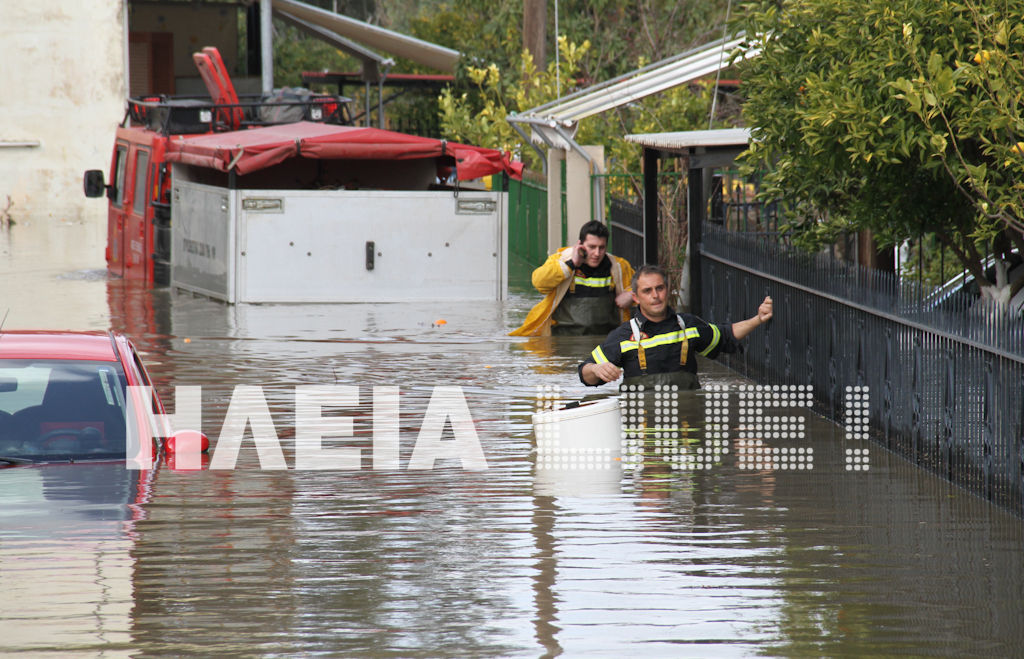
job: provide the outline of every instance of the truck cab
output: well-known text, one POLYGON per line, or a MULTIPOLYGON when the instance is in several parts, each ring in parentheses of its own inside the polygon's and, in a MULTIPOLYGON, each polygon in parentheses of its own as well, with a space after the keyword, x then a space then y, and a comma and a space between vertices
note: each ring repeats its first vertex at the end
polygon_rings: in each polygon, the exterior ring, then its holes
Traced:
POLYGON ((164 157, 169 140, 182 136, 227 132, 303 120, 337 124, 351 124, 347 98, 285 88, 273 94, 238 98, 216 48, 206 48, 192 56, 211 96, 207 98, 155 96, 129 98, 124 119, 116 130, 107 181, 102 170, 88 170, 83 178, 86 197, 108 197, 108 220, 106 258, 109 272, 121 278, 142 280, 152 285, 167 285, 170 281, 171 235, 170 169, 164 157))
POLYGON ((110 186, 106 192, 109 200, 106 257, 109 272, 117 276, 162 284, 169 282, 170 252, 170 217, 168 168, 163 159, 166 136, 145 128, 128 126, 117 128, 110 170, 110 186))

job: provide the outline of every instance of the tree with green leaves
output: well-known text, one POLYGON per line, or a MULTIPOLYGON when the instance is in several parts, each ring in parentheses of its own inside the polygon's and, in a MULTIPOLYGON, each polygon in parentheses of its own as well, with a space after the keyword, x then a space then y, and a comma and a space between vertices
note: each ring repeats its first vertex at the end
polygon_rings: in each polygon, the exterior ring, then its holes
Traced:
MULTIPOLYGON (((536 62, 522 50, 523 2, 482 3, 477 0, 338 0, 339 12, 462 52, 454 85, 439 98, 418 98, 402 107, 389 106, 389 115, 400 125, 406 112, 422 112, 428 103, 440 113, 444 138, 518 152, 536 172, 541 167, 533 152, 504 120, 510 112, 520 112, 722 36, 723 21, 728 0, 559 0, 561 35, 551 37, 559 51, 549 47, 547 62, 536 62)), ((707 128, 713 92, 706 83, 684 86, 583 121, 576 139, 582 143, 604 144, 612 172, 639 172, 640 149, 621 140, 625 133, 707 128)), ((354 70, 358 68, 353 59, 276 22, 280 38, 275 41, 275 71, 295 85, 302 70, 354 70)), ((434 72, 398 57, 393 72, 434 72)), ((548 35, 554 35, 554 3, 547 3, 548 35)), ((330 9, 334 0, 313 0, 314 4, 330 9)))
POLYGON ((1005 258, 1013 248, 1024 251, 1024 122, 1021 117, 1021 91, 1024 87, 1024 2, 1013 0, 763 0, 743 4, 736 25, 750 37, 746 48, 760 48, 760 55, 739 65, 746 97, 743 112, 754 139, 744 159, 747 169, 764 172, 763 198, 785 200, 789 219, 788 230, 799 243, 812 248, 828 244, 844 233, 870 230, 884 245, 932 234, 980 281, 987 296, 1007 301, 1024 283, 1005 281, 1005 266, 989 279, 983 267, 986 252, 1005 258))
MULTIPOLYGON (((489 61, 476 58, 478 65, 468 64, 463 67, 456 85, 441 94, 439 106, 444 134, 451 139, 514 151, 527 162, 528 169, 539 171, 541 166, 532 150, 505 120, 509 114, 523 112, 593 84, 595 51, 600 52, 589 39, 575 42, 563 34, 557 39, 558 57, 550 56, 546 66, 535 62, 529 52, 523 51, 489 61)), ((662 93, 581 121, 575 140, 580 144, 604 144, 610 173, 640 172, 641 149, 622 140, 625 134, 707 128, 712 104, 713 87, 706 80, 668 90, 662 93)), ((651 63, 645 56, 635 56, 617 65, 632 70, 651 63)), ((597 74, 600 82, 615 76, 610 72, 597 74)), ((718 114, 718 126, 728 119, 724 114, 718 114)))

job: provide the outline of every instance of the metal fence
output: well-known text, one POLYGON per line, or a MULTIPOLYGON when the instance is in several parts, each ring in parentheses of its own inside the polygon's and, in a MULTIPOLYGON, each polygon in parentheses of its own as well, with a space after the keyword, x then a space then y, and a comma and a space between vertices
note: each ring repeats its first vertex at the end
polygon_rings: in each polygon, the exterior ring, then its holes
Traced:
POLYGON ((510 283, 524 286, 529 285, 529 273, 547 258, 547 238, 548 228, 547 205, 547 192, 545 186, 534 183, 506 178, 495 177, 498 185, 508 192, 508 250, 510 283))
POLYGON ((615 255, 626 259, 635 266, 644 262, 644 224, 642 203, 616 197, 610 197, 608 204, 608 214, 610 230, 610 249, 615 255))
POLYGON ((751 316, 766 293, 775 301, 775 317, 765 329, 752 335, 745 353, 721 358, 727 365, 762 383, 810 386, 817 411, 844 425, 858 414, 859 396, 865 393, 871 438, 918 464, 1019 515, 1024 514, 1024 320, 997 309, 995 305, 946 297, 940 289, 925 289, 916 282, 903 285, 895 275, 866 269, 824 256, 798 252, 763 234, 738 233, 707 223, 701 240, 702 317, 718 322, 731 322, 751 316))
POLYGON ((759 178, 745 177, 735 170, 719 170, 712 176, 708 215, 708 221, 717 223, 732 231, 771 233, 777 233, 779 223, 778 202, 765 203, 758 200, 756 196, 759 188, 759 178))

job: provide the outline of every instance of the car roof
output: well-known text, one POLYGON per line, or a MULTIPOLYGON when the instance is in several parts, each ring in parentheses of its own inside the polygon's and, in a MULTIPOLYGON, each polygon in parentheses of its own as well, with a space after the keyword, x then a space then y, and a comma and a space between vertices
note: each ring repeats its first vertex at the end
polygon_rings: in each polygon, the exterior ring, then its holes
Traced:
POLYGON ((69 360, 118 361, 111 334, 100 332, 40 331, 23 331, 0 331, 0 359, 52 359, 69 360))

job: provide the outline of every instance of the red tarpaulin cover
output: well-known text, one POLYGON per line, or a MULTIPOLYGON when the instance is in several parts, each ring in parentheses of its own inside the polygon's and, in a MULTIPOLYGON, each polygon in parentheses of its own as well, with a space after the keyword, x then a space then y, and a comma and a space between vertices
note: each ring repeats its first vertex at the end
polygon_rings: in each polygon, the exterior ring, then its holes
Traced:
POLYGON ((432 158, 447 155, 455 159, 458 180, 467 180, 503 172, 516 179, 521 179, 523 165, 519 162, 512 162, 506 154, 496 150, 366 127, 339 126, 308 122, 288 124, 197 136, 170 139, 166 152, 167 161, 211 168, 226 172, 232 169, 243 175, 269 167, 296 156, 317 159, 357 159, 396 160, 432 158))

